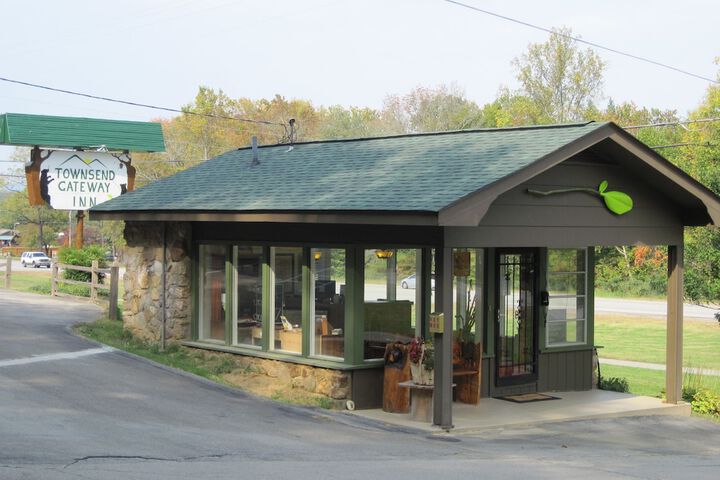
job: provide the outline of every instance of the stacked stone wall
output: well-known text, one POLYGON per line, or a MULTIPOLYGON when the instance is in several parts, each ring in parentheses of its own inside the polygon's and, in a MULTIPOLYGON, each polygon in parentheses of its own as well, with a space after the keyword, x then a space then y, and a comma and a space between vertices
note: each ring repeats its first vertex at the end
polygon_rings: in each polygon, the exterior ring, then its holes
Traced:
MULTIPOLYGON (((123 321, 126 328, 138 337, 147 340, 159 341, 162 325, 162 305, 161 301, 162 289, 163 255, 163 224, 159 222, 126 222, 124 234, 127 245, 122 262, 125 268, 124 281, 124 302, 123 321)), ((191 271, 190 242, 191 228, 190 223, 168 222, 166 234, 167 253, 166 288, 166 338, 170 340, 181 340, 189 338, 189 329, 191 317, 191 271)))

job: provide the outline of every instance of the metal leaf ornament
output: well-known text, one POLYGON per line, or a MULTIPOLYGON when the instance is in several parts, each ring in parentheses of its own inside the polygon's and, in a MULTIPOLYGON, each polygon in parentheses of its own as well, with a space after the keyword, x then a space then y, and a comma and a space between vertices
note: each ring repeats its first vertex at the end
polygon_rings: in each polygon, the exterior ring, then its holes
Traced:
POLYGON ((598 196, 603 199, 608 210, 617 215, 622 215, 632 210, 633 206, 633 201, 631 197, 624 192, 616 191, 606 191, 608 186, 607 180, 603 180, 600 184, 597 190, 582 187, 543 191, 528 189, 527 192, 534 195, 545 196, 557 194, 562 194, 574 192, 583 192, 598 196))
POLYGON ((618 215, 622 215, 632 210, 633 206, 633 201, 631 197, 624 192, 616 191, 606 191, 609 183, 604 179, 598 187, 598 192, 603 199, 607 208, 612 212, 618 215))

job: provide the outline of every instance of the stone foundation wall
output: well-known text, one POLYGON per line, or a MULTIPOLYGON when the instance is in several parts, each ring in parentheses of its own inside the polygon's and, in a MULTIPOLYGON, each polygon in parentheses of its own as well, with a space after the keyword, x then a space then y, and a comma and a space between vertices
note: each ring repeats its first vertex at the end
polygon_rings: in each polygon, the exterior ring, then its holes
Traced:
MULTIPOLYGON (((161 298, 162 292, 163 222, 126 222, 124 233, 127 246, 123 259, 123 263, 126 270, 123 278, 125 291, 124 300, 123 322, 126 328, 139 338, 156 341, 160 339, 162 320, 161 298)), ((166 242, 167 246, 166 297, 166 339, 179 340, 189 338, 189 331, 191 316, 191 267, 190 248, 191 224, 176 222, 167 222, 166 242)))
POLYGON ((326 396, 334 400, 345 400, 351 398, 351 372, 335 370, 254 357, 246 356, 241 356, 238 361, 243 366, 268 377, 272 382, 273 387, 280 388, 286 388, 301 389, 307 392, 326 396))

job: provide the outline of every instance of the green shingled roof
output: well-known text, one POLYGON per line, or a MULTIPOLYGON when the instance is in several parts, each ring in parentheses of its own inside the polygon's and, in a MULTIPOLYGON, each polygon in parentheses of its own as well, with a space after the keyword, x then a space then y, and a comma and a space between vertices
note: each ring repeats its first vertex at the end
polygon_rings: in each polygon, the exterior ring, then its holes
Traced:
POLYGON ((165 150, 162 128, 160 123, 87 118, 8 113, 0 115, 0 144, 26 146, 77 148, 95 148, 104 146, 111 150, 121 151, 125 150, 155 152, 165 150))
POLYGON ((259 147, 259 165, 252 165, 252 152, 250 147, 228 152, 194 167, 101 204, 90 210, 98 212, 146 211, 231 211, 239 212, 280 211, 378 211, 437 212, 457 200, 538 160, 604 125, 591 123, 521 128, 493 129, 389 137, 300 143, 289 149, 287 144, 259 147))

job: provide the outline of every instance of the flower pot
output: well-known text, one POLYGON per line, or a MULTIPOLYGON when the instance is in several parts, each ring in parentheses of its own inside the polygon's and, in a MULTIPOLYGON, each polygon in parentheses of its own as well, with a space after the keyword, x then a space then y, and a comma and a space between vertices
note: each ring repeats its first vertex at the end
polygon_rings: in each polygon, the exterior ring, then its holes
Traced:
POLYGON ((422 375, 422 384, 425 385, 433 385, 434 383, 434 369, 429 370, 423 367, 422 370, 423 374, 422 375))
POLYGON ((411 373, 412 381, 417 384, 422 384, 422 372, 424 369, 421 364, 417 363, 414 363, 410 362, 410 369, 411 373))

